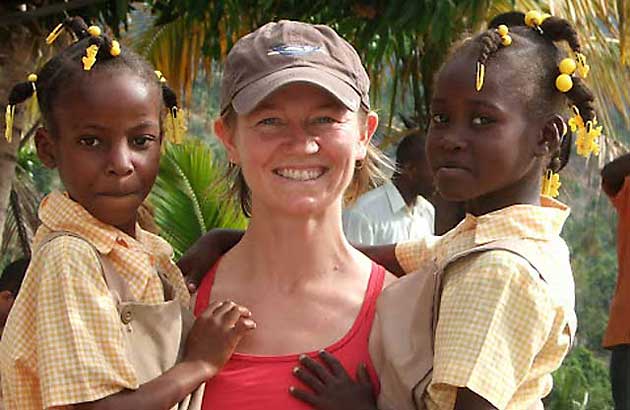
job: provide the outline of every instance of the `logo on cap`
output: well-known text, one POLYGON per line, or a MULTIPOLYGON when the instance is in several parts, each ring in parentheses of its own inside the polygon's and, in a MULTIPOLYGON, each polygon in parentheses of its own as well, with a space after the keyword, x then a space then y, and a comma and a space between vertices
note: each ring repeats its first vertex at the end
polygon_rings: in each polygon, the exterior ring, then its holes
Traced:
POLYGON ((318 46, 306 45, 293 44, 289 45, 285 44, 281 44, 273 47, 267 51, 268 56, 274 55, 293 56, 301 56, 309 54, 316 52, 325 52, 322 48, 318 46))

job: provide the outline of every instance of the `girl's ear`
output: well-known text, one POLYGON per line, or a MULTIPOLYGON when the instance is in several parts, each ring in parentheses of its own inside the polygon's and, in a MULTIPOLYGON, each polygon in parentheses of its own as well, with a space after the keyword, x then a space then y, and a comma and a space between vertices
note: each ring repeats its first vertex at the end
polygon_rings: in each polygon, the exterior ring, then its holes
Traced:
POLYGON ((378 116, 375 112, 371 111, 366 115, 366 123, 364 128, 364 132, 361 133, 357 146, 357 155, 356 159, 359 160, 364 159, 367 155, 367 148, 372 138, 378 127, 379 120, 378 116))
POLYGON ((229 162, 239 165, 240 159, 236 147, 234 143, 234 130, 225 122, 223 118, 218 118, 214 123, 214 130, 215 134, 219 139, 226 149, 228 153, 228 158, 229 162))
POLYGON ((57 164, 57 157, 56 142, 50 134, 46 128, 41 127, 37 130, 34 138, 38 157, 45 167, 52 169, 56 168, 57 164))
POLYGON ((539 157, 548 157, 557 152, 559 148, 563 137, 566 132, 566 124, 561 116, 557 114, 554 114, 546 120, 541 129, 538 137, 536 140, 536 145, 534 151, 535 155, 539 157))

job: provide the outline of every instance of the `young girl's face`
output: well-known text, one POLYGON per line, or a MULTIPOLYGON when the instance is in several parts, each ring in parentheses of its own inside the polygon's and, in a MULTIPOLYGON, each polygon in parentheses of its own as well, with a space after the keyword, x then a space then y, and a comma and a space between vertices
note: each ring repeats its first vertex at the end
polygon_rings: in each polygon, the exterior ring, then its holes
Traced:
POLYGON ((137 209, 150 191, 158 172, 160 153, 160 123, 161 95, 157 85, 151 84, 129 71, 95 71, 89 73, 89 78, 71 85, 56 98, 52 114, 55 123, 54 133, 43 129, 37 135, 37 149, 41 159, 48 166, 57 168, 61 179, 71 198, 79 203, 99 220, 134 235, 137 209))
POLYGON ((520 202, 523 196, 534 196, 538 198, 541 165, 535 153, 537 144, 537 124, 530 119, 523 91, 518 68, 513 66, 508 59, 502 60, 500 65, 487 69, 483 89, 478 92, 475 88, 475 73, 477 54, 473 51, 465 51, 453 57, 438 74, 431 106, 431 121, 427 136, 427 151, 436 187, 446 200, 471 202, 482 213, 520 202))

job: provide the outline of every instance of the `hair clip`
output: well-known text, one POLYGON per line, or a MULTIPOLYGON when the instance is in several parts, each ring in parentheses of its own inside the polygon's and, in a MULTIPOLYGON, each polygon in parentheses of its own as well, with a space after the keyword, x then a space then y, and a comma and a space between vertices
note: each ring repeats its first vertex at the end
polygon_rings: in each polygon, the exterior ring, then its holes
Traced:
POLYGON ((476 76, 476 90, 479 91, 482 89, 484 83, 485 73, 485 65, 482 63, 478 61, 477 63, 476 76))
POLYGON ((157 77, 159 82, 162 83, 166 83, 167 80, 166 79, 160 70, 156 70, 154 71, 157 77))
POLYGON ((580 52, 576 52, 575 55, 577 63, 577 71, 580 76, 585 80, 588 75, 590 70, 590 66, 586 63, 586 59, 585 55, 580 52))
POLYGON ((46 38, 46 42, 49 46, 50 45, 57 39, 63 30, 64 29, 64 25, 63 23, 59 23, 48 35, 46 38))
POLYGON ((542 181, 542 187, 541 191, 542 195, 554 198, 559 195, 559 190, 562 184, 561 185, 559 174, 554 172, 550 169, 548 169, 543 176, 542 181))
POLYGON ((13 127, 15 114, 15 110, 16 106, 10 104, 6 106, 5 117, 5 122, 6 126, 5 131, 5 138, 9 144, 12 142, 13 127))
POLYGON ((86 50, 86 56, 82 57, 83 67, 84 65, 84 70, 87 71, 91 70, 96 61, 96 56, 98 52, 99 48, 99 46, 95 45, 90 45, 86 50))

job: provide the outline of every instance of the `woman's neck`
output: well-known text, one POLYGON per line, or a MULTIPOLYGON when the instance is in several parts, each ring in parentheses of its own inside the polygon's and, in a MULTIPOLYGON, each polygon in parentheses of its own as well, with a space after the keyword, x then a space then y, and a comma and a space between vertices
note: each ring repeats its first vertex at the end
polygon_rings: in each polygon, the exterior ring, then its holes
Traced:
POLYGON ((300 216, 277 215, 274 213, 258 209, 253 212, 253 216, 243 238, 230 253, 240 266, 247 265, 249 275, 264 275, 266 281, 276 280, 289 286, 293 283, 304 282, 319 276, 325 276, 338 271, 354 271, 362 258, 358 252, 349 245, 342 231, 340 209, 330 209, 321 214, 308 217, 300 216))

